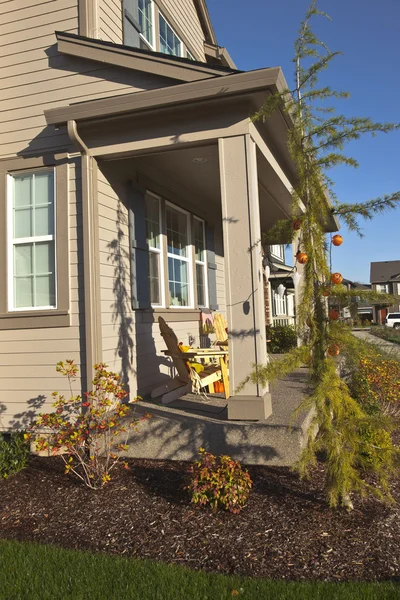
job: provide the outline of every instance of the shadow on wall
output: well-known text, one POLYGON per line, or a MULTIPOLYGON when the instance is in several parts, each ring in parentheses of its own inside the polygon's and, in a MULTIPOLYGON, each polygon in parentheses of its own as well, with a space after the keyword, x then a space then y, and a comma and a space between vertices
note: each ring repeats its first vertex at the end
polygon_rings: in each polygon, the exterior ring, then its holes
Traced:
POLYGON ((120 199, 118 198, 115 224, 116 228, 116 238, 108 244, 109 253, 107 259, 114 268, 112 289, 114 298, 111 306, 112 310, 112 322, 116 331, 117 338, 115 352, 115 357, 119 357, 120 361, 120 373, 122 382, 128 392, 130 392, 129 379, 130 373, 133 372, 134 351, 133 330, 133 320, 132 311, 130 305, 130 297, 129 282, 130 278, 129 267, 129 253, 126 249, 126 237, 123 229, 127 227, 127 218, 120 199))

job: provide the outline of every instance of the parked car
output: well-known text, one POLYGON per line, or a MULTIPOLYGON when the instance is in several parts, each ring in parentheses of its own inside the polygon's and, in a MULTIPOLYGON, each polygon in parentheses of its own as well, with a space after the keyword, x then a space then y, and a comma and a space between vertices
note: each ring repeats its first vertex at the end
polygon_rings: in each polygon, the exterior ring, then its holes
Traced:
POLYGON ((400 329, 400 312, 396 312, 398 313, 388 313, 386 317, 385 325, 388 327, 391 327, 395 329, 400 329))

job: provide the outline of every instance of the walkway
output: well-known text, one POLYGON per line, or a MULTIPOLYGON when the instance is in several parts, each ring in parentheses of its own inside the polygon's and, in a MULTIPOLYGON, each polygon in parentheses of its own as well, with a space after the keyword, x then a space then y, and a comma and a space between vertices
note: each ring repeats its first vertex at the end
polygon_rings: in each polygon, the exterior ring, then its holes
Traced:
POLYGON ((400 357, 400 345, 393 343, 375 336, 371 334, 367 331, 361 330, 363 331, 353 331, 353 335, 360 339, 364 340, 377 346, 388 352, 393 354, 397 356, 395 357, 400 357))

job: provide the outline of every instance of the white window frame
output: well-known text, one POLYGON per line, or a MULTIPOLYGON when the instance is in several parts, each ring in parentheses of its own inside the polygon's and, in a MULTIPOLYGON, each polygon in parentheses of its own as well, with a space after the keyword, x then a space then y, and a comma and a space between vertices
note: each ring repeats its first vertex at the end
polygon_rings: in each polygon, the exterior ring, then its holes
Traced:
POLYGON ((160 255, 160 281, 161 291, 160 296, 161 304, 151 303, 151 307, 155 309, 163 309, 192 310, 196 308, 207 308, 209 305, 209 293, 206 239, 205 221, 177 205, 148 190, 146 190, 146 197, 154 198, 158 201, 159 211, 160 239, 160 248, 150 246, 147 240, 148 253, 153 252, 160 255), (167 224, 166 223, 166 211, 168 207, 182 213, 186 216, 188 238, 187 253, 187 258, 168 252, 167 224), (169 283, 168 258, 182 260, 188 264, 188 306, 183 306, 170 304, 169 295, 169 283), (196 260, 196 254, 194 230, 193 223, 195 219, 203 224, 204 261, 200 261, 196 260), (200 306, 197 294, 196 264, 202 265, 204 270, 204 282, 205 304, 200 306))
POLYGON ((167 256, 166 275, 166 281, 169 295, 169 284, 168 259, 171 258, 181 260, 188 263, 188 283, 189 297, 188 306, 171 305, 168 300, 168 308, 175 308, 185 310, 190 309, 194 309, 194 300, 196 292, 194 288, 193 260, 194 246, 192 237, 190 213, 189 212, 167 201, 165 203, 165 212, 168 207, 182 213, 186 216, 188 238, 188 242, 187 249, 188 247, 187 257, 185 257, 168 252, 167 225, 165 225, 165 237, 167 245, 166 258, 167 256))
MULTIPOLYGON (((183 42, 181 38, 176 32, 169 22, 160 10, 158 12, 159 18, 162 17, 165 22, 179 41, 180 43, 180 50, 181 50, 179 55, 175 55, 170 53, 165 53, 166 55, 184 57, 184 46, 183 42)), ((160 52, 164 52, 161 49, 161 36, 160 27, 159 30, 158 34, 159 38, 160 52)))
POLYGON ((192 61, 196 61, 196 59, 193 54, 192 54, 188 48, 186 48, 186 57, 187 59, 192 61))
POLYGON ((204 277, 204 288, 205 304, 201 305, 197 296, 197 272, 196 275, 196 294, 197 304, 199 308, 208 308, 209 304, 209 292, 208 288, 207 257, 206 241, 205 228, 205 221, 198 217, 194 216, 192 220, 202 222, 203 237, 204 261, 200 261, 196 259, 195 237, 193 231, 193 249, 195 261, 195 265, 200 265, 203 267, 204 277))
MULTIPOLYGON (((156 50, 155 37, 156 21, 155 23, 156 16, 154 0, 150 0, 151 6, 152 29, 152 40, 153 41, 149 42, 140 31, 139 35, 140 37, 149 48, 154 51, 156 50)), ((140 9, 138 9, 139 11, 140 13, 140 9)))
POLYGON ((286 294, 286 292, 282 298, 278 294, 277 290, 273 289, 273 296, 274 310, 275 314, 272 315, 275 317, 284 316, 288 316, 288 304, 286 294), (283 312, 278 312, 277 309, 278 307, 284 309, 283 312))
POLYGON ((377 289, 378 293, 386 294, 389 293, 389 285, 388 283, 385 283, 381 284, 377 284, 377 289), (385 289, 382 289, 383 288, 385 289))
POLYGON ((15 312, 38 311, 49 310, 57 310, 58 303, 57 292, 57 254, 56 233, 57 229, 56 214, 56 169, 52 168, 45 168, 27 171, 8 173, 7 176, 7 276, 8 298, 8 312, 15 312), (39 306, 15 307, 14 302, 14 247, 17 245, 38 243, 52 241, 54 244, 54 293, 55 305, 39 306), (14 208, 13 204, 15 185, 15 177, 21 175, 29 176, 45 172, 49 172, 53 173, 53 214, 54 222, 53 235, 41 236, 34 236, 23 238, 14 238, 14 208))
POLYGON ((156 253, 160 256, 160 261, 159 265, 160 269, 160 303, 151 303, 151 306, 155 308, 161 308, 165 307, 165 266, 163 246, 164 246, 163 226, 162 211, 162 201, 161 197, 149 191, 145 193, 147 198, 148 195, 157 200, 158 204, 159 226, 159 236, 160 248, 153 247, 148 244, 148 248, 149 252, 156 253))
POLYGON ((270 251, 272 256, 279 259, 280 260, 284 261, 285 257, 284 249, 283 245, 280 244, 270 245, 270 251), (279 252, 274 250, 278 248, 279 248, 279 252))

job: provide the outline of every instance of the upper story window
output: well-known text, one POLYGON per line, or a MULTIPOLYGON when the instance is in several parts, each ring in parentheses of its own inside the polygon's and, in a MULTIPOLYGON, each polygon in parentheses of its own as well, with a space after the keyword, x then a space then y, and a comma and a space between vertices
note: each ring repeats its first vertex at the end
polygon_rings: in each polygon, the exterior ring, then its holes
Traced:
POLYGON ((279 259, 280 260, 284 261, 285 257, 284 252, 284 246, 282 245, 271 245, 270 247, 270 251, 272 256, 279 259))
POLYGON ((188 50, 186 50, 186 58, 190 60, 194 61, 196 60, 192 53, 188 50))
POLYGON ((377 284, 376 287, 377 292, 382 293, 389 293, 389 284, 385 283, 386 284, 377 284))
POLYGON ((183 45, 181 40, 175 33, 169 24, 165 19, 161 13, 159 13, 160 46, 160 52, 182 57, 183 53, 183 45))
POLYGON ((152 0, 138 0, 138 13, 141 35, 148 44, 153 48, 154 46, 154 5, 152 0))
POLYGON ((55 191, 54 171, 43 171, 29 173, 9 175, 9 185, 8 269, 8 300, 9 310, 15 310, 48 309, 56 307, 56 270, 55 247, 55 191))

